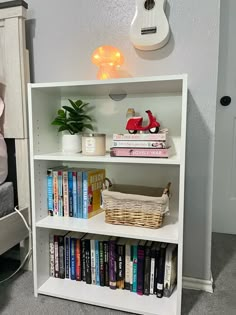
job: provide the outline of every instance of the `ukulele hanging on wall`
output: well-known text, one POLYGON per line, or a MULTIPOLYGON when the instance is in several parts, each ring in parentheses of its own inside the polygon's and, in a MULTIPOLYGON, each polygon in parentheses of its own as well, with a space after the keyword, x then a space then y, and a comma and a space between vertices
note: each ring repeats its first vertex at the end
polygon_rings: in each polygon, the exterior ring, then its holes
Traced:
POLYGON ((142 50, 155 50, 160 48, 167 44, 170 34, 170 30, 168 21, 164 11, 166 3, 166 0, 136 0, 136 8, 135 15, 132 21, 130 31, 130 38, 135 48, 142 50))

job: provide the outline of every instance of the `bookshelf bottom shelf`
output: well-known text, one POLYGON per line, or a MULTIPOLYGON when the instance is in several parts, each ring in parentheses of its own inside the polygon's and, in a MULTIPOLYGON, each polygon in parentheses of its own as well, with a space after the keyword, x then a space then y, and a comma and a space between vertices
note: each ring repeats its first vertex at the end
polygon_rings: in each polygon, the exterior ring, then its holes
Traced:
POLYGON ((134 293, 132 293, 126 290, 112 290, 107 287, 101 287, 93 285, 87 285, 87 283, 68 280, 54 278, 50 277, 38 290, 38 294, 42 294, 89 304, 130 312, 138 314, 161 315, 175 315, 177 308, 177 290, 175 290, 170 298, 165 298, 159 299, 155 296, 140 296, 134 293))

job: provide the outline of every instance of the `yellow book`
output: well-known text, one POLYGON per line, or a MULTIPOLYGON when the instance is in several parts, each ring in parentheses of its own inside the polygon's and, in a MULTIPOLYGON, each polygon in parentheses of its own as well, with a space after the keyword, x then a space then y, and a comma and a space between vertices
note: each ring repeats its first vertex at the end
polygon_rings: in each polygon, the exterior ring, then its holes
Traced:
POLYGON ((87 170, 83 171, 83 218, 88 219, 104 210, 101 207, 101 193, 103 182, 105 178, 105 169, 89 169, 91 170, 87 170))

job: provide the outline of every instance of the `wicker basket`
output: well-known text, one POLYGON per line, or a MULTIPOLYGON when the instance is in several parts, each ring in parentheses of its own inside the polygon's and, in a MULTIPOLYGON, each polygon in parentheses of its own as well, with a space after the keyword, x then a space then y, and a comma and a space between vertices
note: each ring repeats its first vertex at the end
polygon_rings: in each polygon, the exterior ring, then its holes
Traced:
POLYGON ((103 207, 105 211, 105 223, 134 226, 143 227, 156 229, 162 226, 164 215, 168 210, 169 200, 169 192, 170 184, 169 182, 166 188, 155 188, 143 186, 117 185, 112 185, 109 180, 109 184, 107 189, 103 190, 102 195, 103 203, 103 207))

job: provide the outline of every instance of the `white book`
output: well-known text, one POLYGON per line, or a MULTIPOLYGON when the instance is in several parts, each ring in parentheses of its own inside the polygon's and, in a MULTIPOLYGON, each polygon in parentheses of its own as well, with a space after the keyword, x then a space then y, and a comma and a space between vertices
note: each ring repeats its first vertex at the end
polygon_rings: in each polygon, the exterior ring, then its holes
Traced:
POLYGON ((163 295, 166 297, 170 297, 172 293, 177 282, 177 245, 175 244, 168 244, 168 245, 166 249, 165 264, 164 283, 164 291, 163 295))
POLYGON ((96 256, 95 251, 95 239, 93 238, 91 239, 90 240, 90 244, 91 260, 91 278, 92 284, 96 285, 96 263, 95 254, 96 256))
POLYGON ((54 277, 55 275, 54 260, 54 235, 50 234, 49 239, 49 245, 50 261, 50 276, 54 277))

